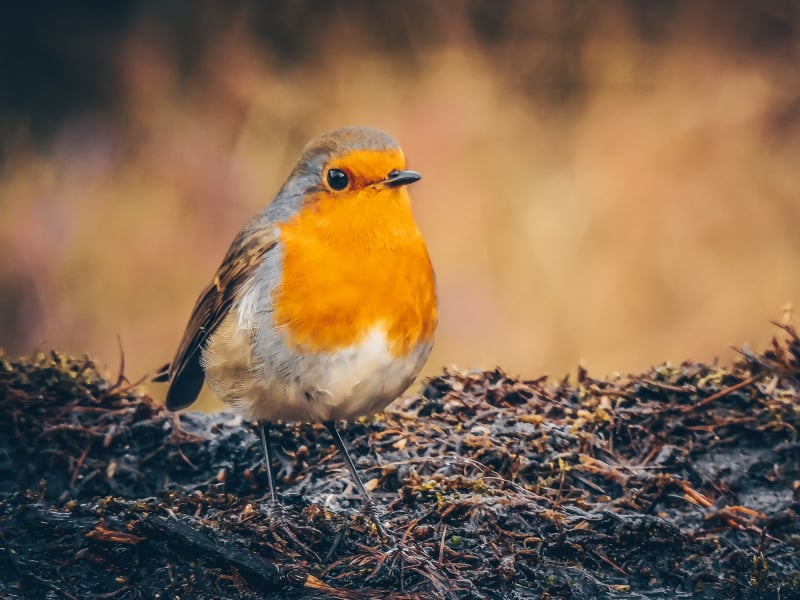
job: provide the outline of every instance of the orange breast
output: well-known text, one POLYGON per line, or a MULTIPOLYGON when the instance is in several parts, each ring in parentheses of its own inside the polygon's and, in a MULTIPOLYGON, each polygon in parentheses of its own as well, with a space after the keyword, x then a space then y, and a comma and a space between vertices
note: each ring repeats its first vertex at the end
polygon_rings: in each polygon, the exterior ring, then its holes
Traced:
POLYGON ((289 343, 297 350, 308 352, 333 352, 357 342, 379 323, 384 327, 391 350, 395 356, 405 355, 418 343, 432 339, 437 319, 437 305, 433 272, 425 244, 413 219, 406 188, 367 187, 347 194, 321 194, 309 201, 300 213, 280 227, 283 261, 282 279, 273 291, 274 323, 285 332, 289 343))

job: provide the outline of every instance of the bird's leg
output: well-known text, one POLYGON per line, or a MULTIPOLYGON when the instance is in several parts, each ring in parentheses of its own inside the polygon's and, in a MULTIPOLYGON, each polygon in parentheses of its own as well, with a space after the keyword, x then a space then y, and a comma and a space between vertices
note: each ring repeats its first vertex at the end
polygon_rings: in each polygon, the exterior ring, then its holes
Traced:
POLYGON ((273 509, 278 506, 278 502, 276 492, 276 484, 273 473, 271 463, 269 436, 270 422, 261 420, 259 423, 260 434, 263 450, 265 457, 265 464, 267 472, 271 504, 273 509))
POLYGON ((288 515, 279 501, 277 495, 277 486, 271 464, 270 445, 269 441, 270 421, 259 421, 260 436, 264 453, 270 493, 270 503, 268 508, 264 511, 270 519, 273 530, 277 528, 281 531, 298 546, 304 551, 310 555, 318 558, 315 552, 298 538, 297 532, 304 531, 316 536, 320 533, 312 527, 304 527, 290 522, 288 515))
POLYGON ((359 475, 347 449, 335 425, 333 420, 322 422, 330 433, 338 449, 343 456, 348 469, 362 499, 364 512, 375 525, 381 537, 385 539, 389 537, 385 529, 375 513, 375 506, 371 496, 365 487, 359 475))

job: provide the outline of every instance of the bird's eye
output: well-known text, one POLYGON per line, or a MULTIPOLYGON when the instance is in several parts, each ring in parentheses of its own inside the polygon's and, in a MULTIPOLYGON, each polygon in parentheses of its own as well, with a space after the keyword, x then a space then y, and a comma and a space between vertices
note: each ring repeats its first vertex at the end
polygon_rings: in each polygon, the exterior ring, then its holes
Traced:
POLYGON ((332 189, 337 191, 345 189, 349 183, 348 175, 343 171, 338 169, 330 169, 327 174, 327 180, 328 184, 332 189))

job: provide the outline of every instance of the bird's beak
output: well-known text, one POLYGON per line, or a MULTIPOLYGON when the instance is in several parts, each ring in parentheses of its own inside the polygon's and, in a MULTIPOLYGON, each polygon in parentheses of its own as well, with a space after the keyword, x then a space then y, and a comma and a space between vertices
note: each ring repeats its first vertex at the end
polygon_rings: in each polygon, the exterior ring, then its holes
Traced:
POLYGON ((421 175, 415 171, 405 170, 392 170, 388 175, 387 179, 382 182, 389 187, 397 187, 407 185, 415 182, 421 179, 421 175))

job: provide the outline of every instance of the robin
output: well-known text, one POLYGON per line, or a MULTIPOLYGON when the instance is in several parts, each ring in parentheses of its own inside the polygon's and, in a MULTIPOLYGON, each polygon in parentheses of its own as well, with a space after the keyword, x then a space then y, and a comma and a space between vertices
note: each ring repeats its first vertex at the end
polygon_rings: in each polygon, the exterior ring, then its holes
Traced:
POLYGON ((327 132, 308 142, 292 172, 271 203, 237 234, 210 284, 200 293, 174 359, 156 380, 169 381, 166 404, 171 411, 193 404, 205 380, 220 399, 260 426, 272 505, 278 505, 270 459, 269 428, 275 420, 319 421, 324 424, 343 457, 368 513, 383 533, 373 514, 370 498, 334 422, 380 411, 409 387, 430 354, 437 320, 437 301, 434 275, 427 249, 413 217, 407 187, 422 177, 407 169, 403 152, 390 136, 372 128, 352 127, 327 132))

